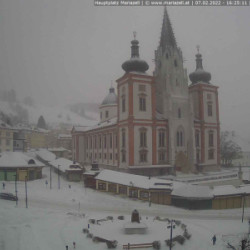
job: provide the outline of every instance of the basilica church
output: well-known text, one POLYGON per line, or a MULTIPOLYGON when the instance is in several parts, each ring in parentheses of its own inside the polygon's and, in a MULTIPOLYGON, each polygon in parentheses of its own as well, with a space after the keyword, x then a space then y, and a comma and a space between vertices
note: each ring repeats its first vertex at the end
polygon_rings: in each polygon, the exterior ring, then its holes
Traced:
POLYGON ((188 75, 192 84, 188 85, 187 71, 183 66, 183 54, 177 44, 167 9, 165 7, 159 45, 155 53, 155 69, 153 75, 147 74, 148 66, 147 62, 141 59, 139 53, 139 43, 135 36, 131 43, 131 58, 122 64, 124 75, 117 79, 117 88, 111 87, 108 94, 99 106, 100 120, 94 127, 75 126, 72 130, 72 148, 73 160, 85 164, 90 164, 94 162, 105 168, 148 176, 170 174, 180 171, 186 173, 194 173, 218 170, 220 166, 220 127, 219 118, 218 87, 211 83, 211 74, 203 69, 202 62, 202 55, 198 51, 196 55, 196 70, 188 75))

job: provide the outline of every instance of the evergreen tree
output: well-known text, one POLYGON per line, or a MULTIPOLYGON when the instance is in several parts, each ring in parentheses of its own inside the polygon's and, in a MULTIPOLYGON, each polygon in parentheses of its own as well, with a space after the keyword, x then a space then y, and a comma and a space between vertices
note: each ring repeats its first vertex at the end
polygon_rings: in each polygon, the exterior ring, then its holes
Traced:
POLYGON ((47 126, 45 120, 43 116, 40 116, 38 120, 37 126, 38 128, 47 129, 47 126))

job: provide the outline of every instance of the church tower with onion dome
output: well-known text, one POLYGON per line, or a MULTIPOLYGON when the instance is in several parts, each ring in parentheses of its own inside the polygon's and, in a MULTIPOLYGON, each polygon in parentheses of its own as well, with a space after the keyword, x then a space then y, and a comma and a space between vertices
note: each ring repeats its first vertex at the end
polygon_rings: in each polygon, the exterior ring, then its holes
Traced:
POLYGON ((169 159, 169 164, 175 166, 176 170, 187 172, 193 171, 195 158, 194 150, 194 144, 193 140, 194 136, 193 123, 193 116, 189 97, 188 86, 187 72, 183 65, 183 58, 181 49, 177 45, 170 19, 166 8, 165 7, 159 46, 155 52, 155 69, 154 73, 156 84, 156 105, 157 111, 161 113, 168 121, 169 139, 168 147, 169 159))
POLYGON ((220 129, 219 112, 218 91, 218 87, 212 84, 211 83, 211 74, 203 69, 202 60, 202 56, 199 51, 199 46, 197 46, 198 53, 196 55, 196 70, 189 75, 191 83, 189 87, 189 92, 192 103, 193 110, 194 116, 195 140, 196 164, 197 168, 201 171, 212 170, 218 170, 220 165, 220 129))

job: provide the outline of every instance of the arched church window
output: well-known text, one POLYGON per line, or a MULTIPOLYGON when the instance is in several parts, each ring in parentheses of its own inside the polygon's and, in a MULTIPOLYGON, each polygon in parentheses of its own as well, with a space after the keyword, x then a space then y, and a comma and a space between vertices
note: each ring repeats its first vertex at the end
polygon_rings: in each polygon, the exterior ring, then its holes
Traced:
POLYGON ((174 61, 174 66, 177 67, 178 65, 176 58, 174 61))
POLYGON ((178 118, 181 118, 182 114, 181 113, 181 108, 178 108, 178 118))
POLYGON ((176 134, 176 143, 177 147, 183 147, 184 145, 184 131, 180 128, 179 128, 176 134))

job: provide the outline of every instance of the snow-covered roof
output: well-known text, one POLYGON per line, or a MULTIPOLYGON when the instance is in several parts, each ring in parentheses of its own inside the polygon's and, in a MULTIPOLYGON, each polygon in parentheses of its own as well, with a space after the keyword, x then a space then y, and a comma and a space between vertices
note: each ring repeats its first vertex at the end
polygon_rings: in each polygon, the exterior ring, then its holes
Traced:
POLYGON ((72 137, 72 135, 70 134, 59 134, 58 137, 58 139, 71 139, 72 137))
POLYGON ((63 158, 59 158, 57 159, 50 162, 50 163, 53 167, 58 168, 59 166, 59 170, 63 171, 64 173, 67 170, 78 170, 78 171, 82 169, 80 165, 78 164, 80 163, 74 162, 73 161, 63 158), (69 166, 76 166, 76 168, 72 167, 69 166))
POLYGON ((42 167, 45 165, 42 163, 34 158, 29 156, 26 154, 22 152, 4 152, 0 154, 0 167, 42 167))
POLYGON ((112 118, 103 122, 101 122, 91 127, 90 127, 84 131, 90 131, 95 129, 102 128, 110 126, 117 124, 117 117, 113 117, 115 118, 112 118))
POLYGON ((62 152, 69 151, 69 150, 62 147, 56 147, 52 148, 48 148, 48 151, 53 152, 62 152))
POLYGON ((87 126, 74 126, 73 129, 75 132, 82 132, 86 131, 89 127, 87 126))
POLYGON ((40 149, 35 152, 37 156, 41 158, 42 160, 50 162, 48 161, 52 161, 56 159, 56 155, 55 154, 51 152, 46 149, 40 149))
MULTIPOLYGON (((241 194, 244 193, 244 189, 242 188, 237 188, 231 185, 226 185, 222 186, 215 186, 213 190, 213 195, 216 196, 233 195, 241 194)), ((248 190, 249 192, 250 194, 250 189, 248 190)))
POLYGON ((109 170, 102 170, 94 179, 110 182, 119 184, 129 186, 146 189, 172 189, 173 182, 171 181, 163 180, 156 178, 150 178, 145 176, 129 174, 127 173, 109 170))
POLYGON ((203 199, 212 198, 213 196, 213 195, 210 188, 207 186, 199 186, 190 184, 186 184, 186 185, 181 186, 173 189, 172 194, 173 196, 177 196, 182 197, 193 199, 203 199))

